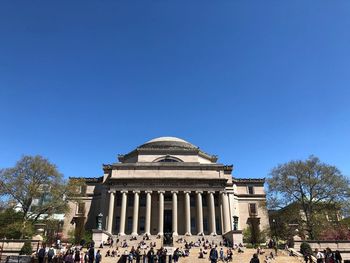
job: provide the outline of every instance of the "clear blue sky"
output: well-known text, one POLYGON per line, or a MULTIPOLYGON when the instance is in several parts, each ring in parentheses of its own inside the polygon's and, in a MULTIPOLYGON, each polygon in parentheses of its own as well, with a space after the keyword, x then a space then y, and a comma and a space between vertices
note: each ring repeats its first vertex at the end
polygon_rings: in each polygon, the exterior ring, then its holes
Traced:
POLYGON ((118 153, 126 153, 148 140, 160 136, 177 136, 189 141, 210 153, 219 155, 219 162, 235 165, 234 177, 265 177, 274 166, 292 159, 306 158, 313 153, 327 163, 336 165, 345 175, 350 176, 350 1, 246 1, 131 1, 4 1, 0 1, 0 168, 12 166, 23 154, 40 154, 50 159, 65 176, 102 176, 102 163, 113 163, 118 153))

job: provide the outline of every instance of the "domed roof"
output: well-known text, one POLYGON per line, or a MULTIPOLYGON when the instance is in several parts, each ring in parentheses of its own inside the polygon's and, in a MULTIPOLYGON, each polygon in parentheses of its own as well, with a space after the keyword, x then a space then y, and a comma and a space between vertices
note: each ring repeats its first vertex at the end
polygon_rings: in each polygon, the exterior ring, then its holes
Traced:
POLYGON ((138 147, 140 149, 167 149, 171 148, 184 149, 197 149, 198 147, 182 139, 175 137, 158 137, 146 142, 146 143, 138 147))
POLYGON ((163 136, 165 137, 158 137, 151 140, 145 143, 149 143, 163 141, 161 142, 168 141, 172 141, 183 142, 188 143, 188 142, 184 140, 177 137, 173 137, 169 136, 169 137, 167 136, 163 136))

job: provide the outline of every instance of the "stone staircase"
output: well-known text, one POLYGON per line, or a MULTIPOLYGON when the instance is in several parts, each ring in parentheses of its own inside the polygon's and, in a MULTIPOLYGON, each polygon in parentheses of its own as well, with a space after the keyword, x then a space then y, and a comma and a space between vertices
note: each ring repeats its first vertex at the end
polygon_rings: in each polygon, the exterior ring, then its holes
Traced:
MULTIPOLYGON (((123 254, 128 254, 132 246, 137 247, 142 238, 141 236, 136 240, 130 240, 131 236, 125 236, 121 238, 119 236, 118 251, 118 256, 114 257, 105 257, 107 250, 111 251, 116 249, 116 242, 112 249, 107 246, 101 249, 102 259, 103 263, 111 263, 122 262, 120 259, 123 254), (128 243, 128 247, 124 248, 120 248, 120 243, 125 241, 124 240, 128 243)), ((200 259, 198 258, 200 247, 192 247, 190 250, 190 255, 187 257, 181 257, 178 262, 184 263, 188 263, 201 262, 205 263, 209 262, 208 254, 204 255, 204 259, 200 259)), ((256 249, 245 249, 243 253, 238 253, 237 251, 233 251, 233 263, 249 263, 254 253, 256 253, 256 249)), ((270 262, 275 263, 300 263, 300 259, 297 257, 289 256, 287 252, 279 250, 277 257, 270 262)), ((156 242, 156 246, 155 251, 161 247, 162 243, 161 239, 151 236, 150 240, 146 240, 146 245, 156 242)), ((166 247, 168 254, 172 254, 176 247, 183 248, 185 243, 180 243, 174 242, 174 246, 170 247, 166 247)), ((211 242, 213 241, 218 244, 222 241, 222 237, 208 237, 208 241, 211 242)), ((182 237, 188 242, 194 242, 198 240, 199 236, 193 236, 189 237, 185 236, 187 237, 182 237)), ((264 255, 259 255, 260 262, 264 263, 265 255, 269 255, 272 250, 266 249, 264 255)), ((141 254, 148 251, 150 248, 141 249, 141 254)), ((226 255, 227 247, 222 247, 226 255)), ((220 251, 221 246, 218 245, 217 250, 220 251)))

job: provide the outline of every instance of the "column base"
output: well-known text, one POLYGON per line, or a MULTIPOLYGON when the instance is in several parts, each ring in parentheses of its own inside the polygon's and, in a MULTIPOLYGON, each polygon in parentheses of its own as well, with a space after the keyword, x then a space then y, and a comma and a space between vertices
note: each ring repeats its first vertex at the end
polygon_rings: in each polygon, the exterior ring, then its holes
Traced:
POLYGON ((191 236, 193 235, 189 232, 187 232, 186 231, 185 236, 191 236))
POLYGON ((127 234, 123 233, 120 233, 117 235, 121 236, 125 236, 127 234))
POLYGON ((134 232, 132 233, 131 234, 132 237, 137 237, 138 235, 138 234, 134 232))
POLYGON ((202 232, 200 232, 196 235, 200 236, 204 236, 204 233, 202 232))
POLYGON ((217 236, 217 233, 215 232, 213 232, 209 235, 213 236, 217 236))
POLYGON ((156 235, 159 236, 163 236, 165 234, 162 232, 160 232, 156 235))
POLYGON ((178 236, 178 233, 177 232, 173 232, 172 235, 174 236, 178 236))

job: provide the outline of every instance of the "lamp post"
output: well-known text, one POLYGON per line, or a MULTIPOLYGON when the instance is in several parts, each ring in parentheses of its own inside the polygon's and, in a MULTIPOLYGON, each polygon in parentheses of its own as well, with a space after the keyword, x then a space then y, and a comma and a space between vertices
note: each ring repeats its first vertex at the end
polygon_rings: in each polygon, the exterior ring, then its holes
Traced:
POLYGON ((97 217, 97 228, 98 230, 102 230, 102 222, 103 214, 101 213, 99 213, 97 217))
POLYGON ((238 216, 233 216, 233 229, 234 231, 238 230, 238 216))
POLYGON ((274 230, 274 234, 275 248, 275 253, 277 257, 278 245, 277 230, 276 224, 276 220, 274 219, 272 219, 273 226, 274 230))

